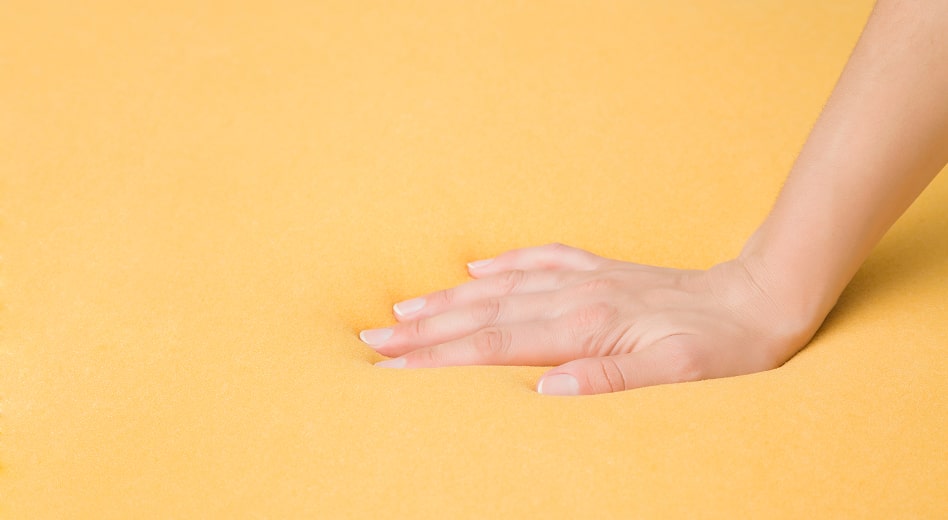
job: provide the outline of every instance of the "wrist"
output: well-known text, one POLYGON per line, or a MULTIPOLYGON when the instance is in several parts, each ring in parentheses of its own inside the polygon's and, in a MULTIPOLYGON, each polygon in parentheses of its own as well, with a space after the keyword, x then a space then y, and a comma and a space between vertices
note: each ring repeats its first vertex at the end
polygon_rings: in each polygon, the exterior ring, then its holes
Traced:
POLYGON ((773 301, 779 312, 803 334, 813 335, 835 305, 848 279, 841 282, 827 263, 821 264, 817 257, 803 258, 796 249, 784 254, 779 247, 769 244, 761 229, 750 238, 738 257, 734 261, 740 264, 754 284, 773 301))
POLYGON ((775 283, 771 274, 752 258, 738 257, 712 266, 706 273, 710 291, 723 306, 731 310, 739 322, 744 324, 749 338, 754 338, 755 351, 766 360, 764 364, 771 366, 779 366, 806 345, 819 327, 824 317, 806 310, 806 305, 800 305, 791 294, 775 283))

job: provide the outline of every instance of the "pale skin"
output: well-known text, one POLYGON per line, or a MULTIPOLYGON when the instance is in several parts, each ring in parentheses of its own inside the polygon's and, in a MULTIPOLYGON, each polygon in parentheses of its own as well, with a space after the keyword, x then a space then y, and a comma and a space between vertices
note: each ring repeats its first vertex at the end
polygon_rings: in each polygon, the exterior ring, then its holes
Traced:
POLYGON ((376 364, 388 368, 424 368, 463 365, 515 365, 556 366, 541 376, 536 391, 550 395, 573 395, 615 392, 647 386, 747 374, 779 367, 808 343, 873 247, 948 161, 948 2, 940 0, 879 0, 828 101, 795 162, 773 208, 736 257, 704 270, 679 270, 610 259, 558 243, 515 250, 467 265, 473 281, 394 305, 395 326, 362 331, 359 337, 389 359, 376 364))

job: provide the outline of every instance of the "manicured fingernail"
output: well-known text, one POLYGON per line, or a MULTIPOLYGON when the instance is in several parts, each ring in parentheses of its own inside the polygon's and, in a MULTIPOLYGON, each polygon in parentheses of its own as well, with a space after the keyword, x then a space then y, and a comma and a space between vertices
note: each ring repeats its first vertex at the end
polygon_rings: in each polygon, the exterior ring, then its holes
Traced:
POLYGON ((394 310, 397 315, 404 316, 418 311, 424 307, 426 303, 425 298, 420 297, 394 304, 394 310))
POLYGON ((394 331, 392 328, 381 328, 375 329, 364 330, 360 332, 360 339, 367 344, 372 346, 376 346, 388 340, 393 335, 394 331))
POLYGON ((375 363, 375 366, 379 367, 390 368, 404 368, 407 362, 405 358, 392 358, 375 363))
POLYGON ((579 395, 579 385, 576 379, 572 376, 568 374, 558 374, 543 378, 539 383, 538 388, 539 393, 547 395, 579 395))
POLYGON ((475 261, 468 263, 467 266, 471 269, 476 269, 481 268, 491 263, 494 260, 492 259, 487 259, 475 261))

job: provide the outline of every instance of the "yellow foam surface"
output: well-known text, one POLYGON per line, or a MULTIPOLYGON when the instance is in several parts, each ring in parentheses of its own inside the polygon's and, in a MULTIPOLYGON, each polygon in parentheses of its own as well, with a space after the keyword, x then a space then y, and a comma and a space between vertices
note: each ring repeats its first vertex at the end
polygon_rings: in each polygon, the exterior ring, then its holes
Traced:
POLYGON ((703 269, 733 256, 764 217, 869 15, 872 2, 330 2, 17 2, 0 4, 0 516, 7 518, 388 518, 658 518, 945 517, 948 485, 948 177, 939 177, 877 247, 812 343, 783 367, 755 375, 572 398, 538 395, 534 385, 548 367, 478 366, 399 370, 373 367, 382 357, 357 339, 358 330, 393 324, 392 303, 467 281, 465 263, 517 248, 558 241, 625 261, 703 269))

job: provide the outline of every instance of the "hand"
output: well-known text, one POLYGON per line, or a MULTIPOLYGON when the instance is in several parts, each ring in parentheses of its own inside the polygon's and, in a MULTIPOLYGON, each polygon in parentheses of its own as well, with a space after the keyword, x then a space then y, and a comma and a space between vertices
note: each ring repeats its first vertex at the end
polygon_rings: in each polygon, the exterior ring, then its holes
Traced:
POLYGON ((363 330, 359 338, 386 356, 399 356, 376 364, 387 368, 416 368, 461 365, 560 365, 541 377, 537 390, 544 394, 571 395, 613 392, 652 385, 740 375, 779 367, 808 341, 819 324, 793 319, 739 258, 702 271, 654 267, 608 259, 568 246, 553 244, 506 252, 493 259, 467 264, 474 281, 394 305, 394 314, 399 323, 390 328, 363 330))

